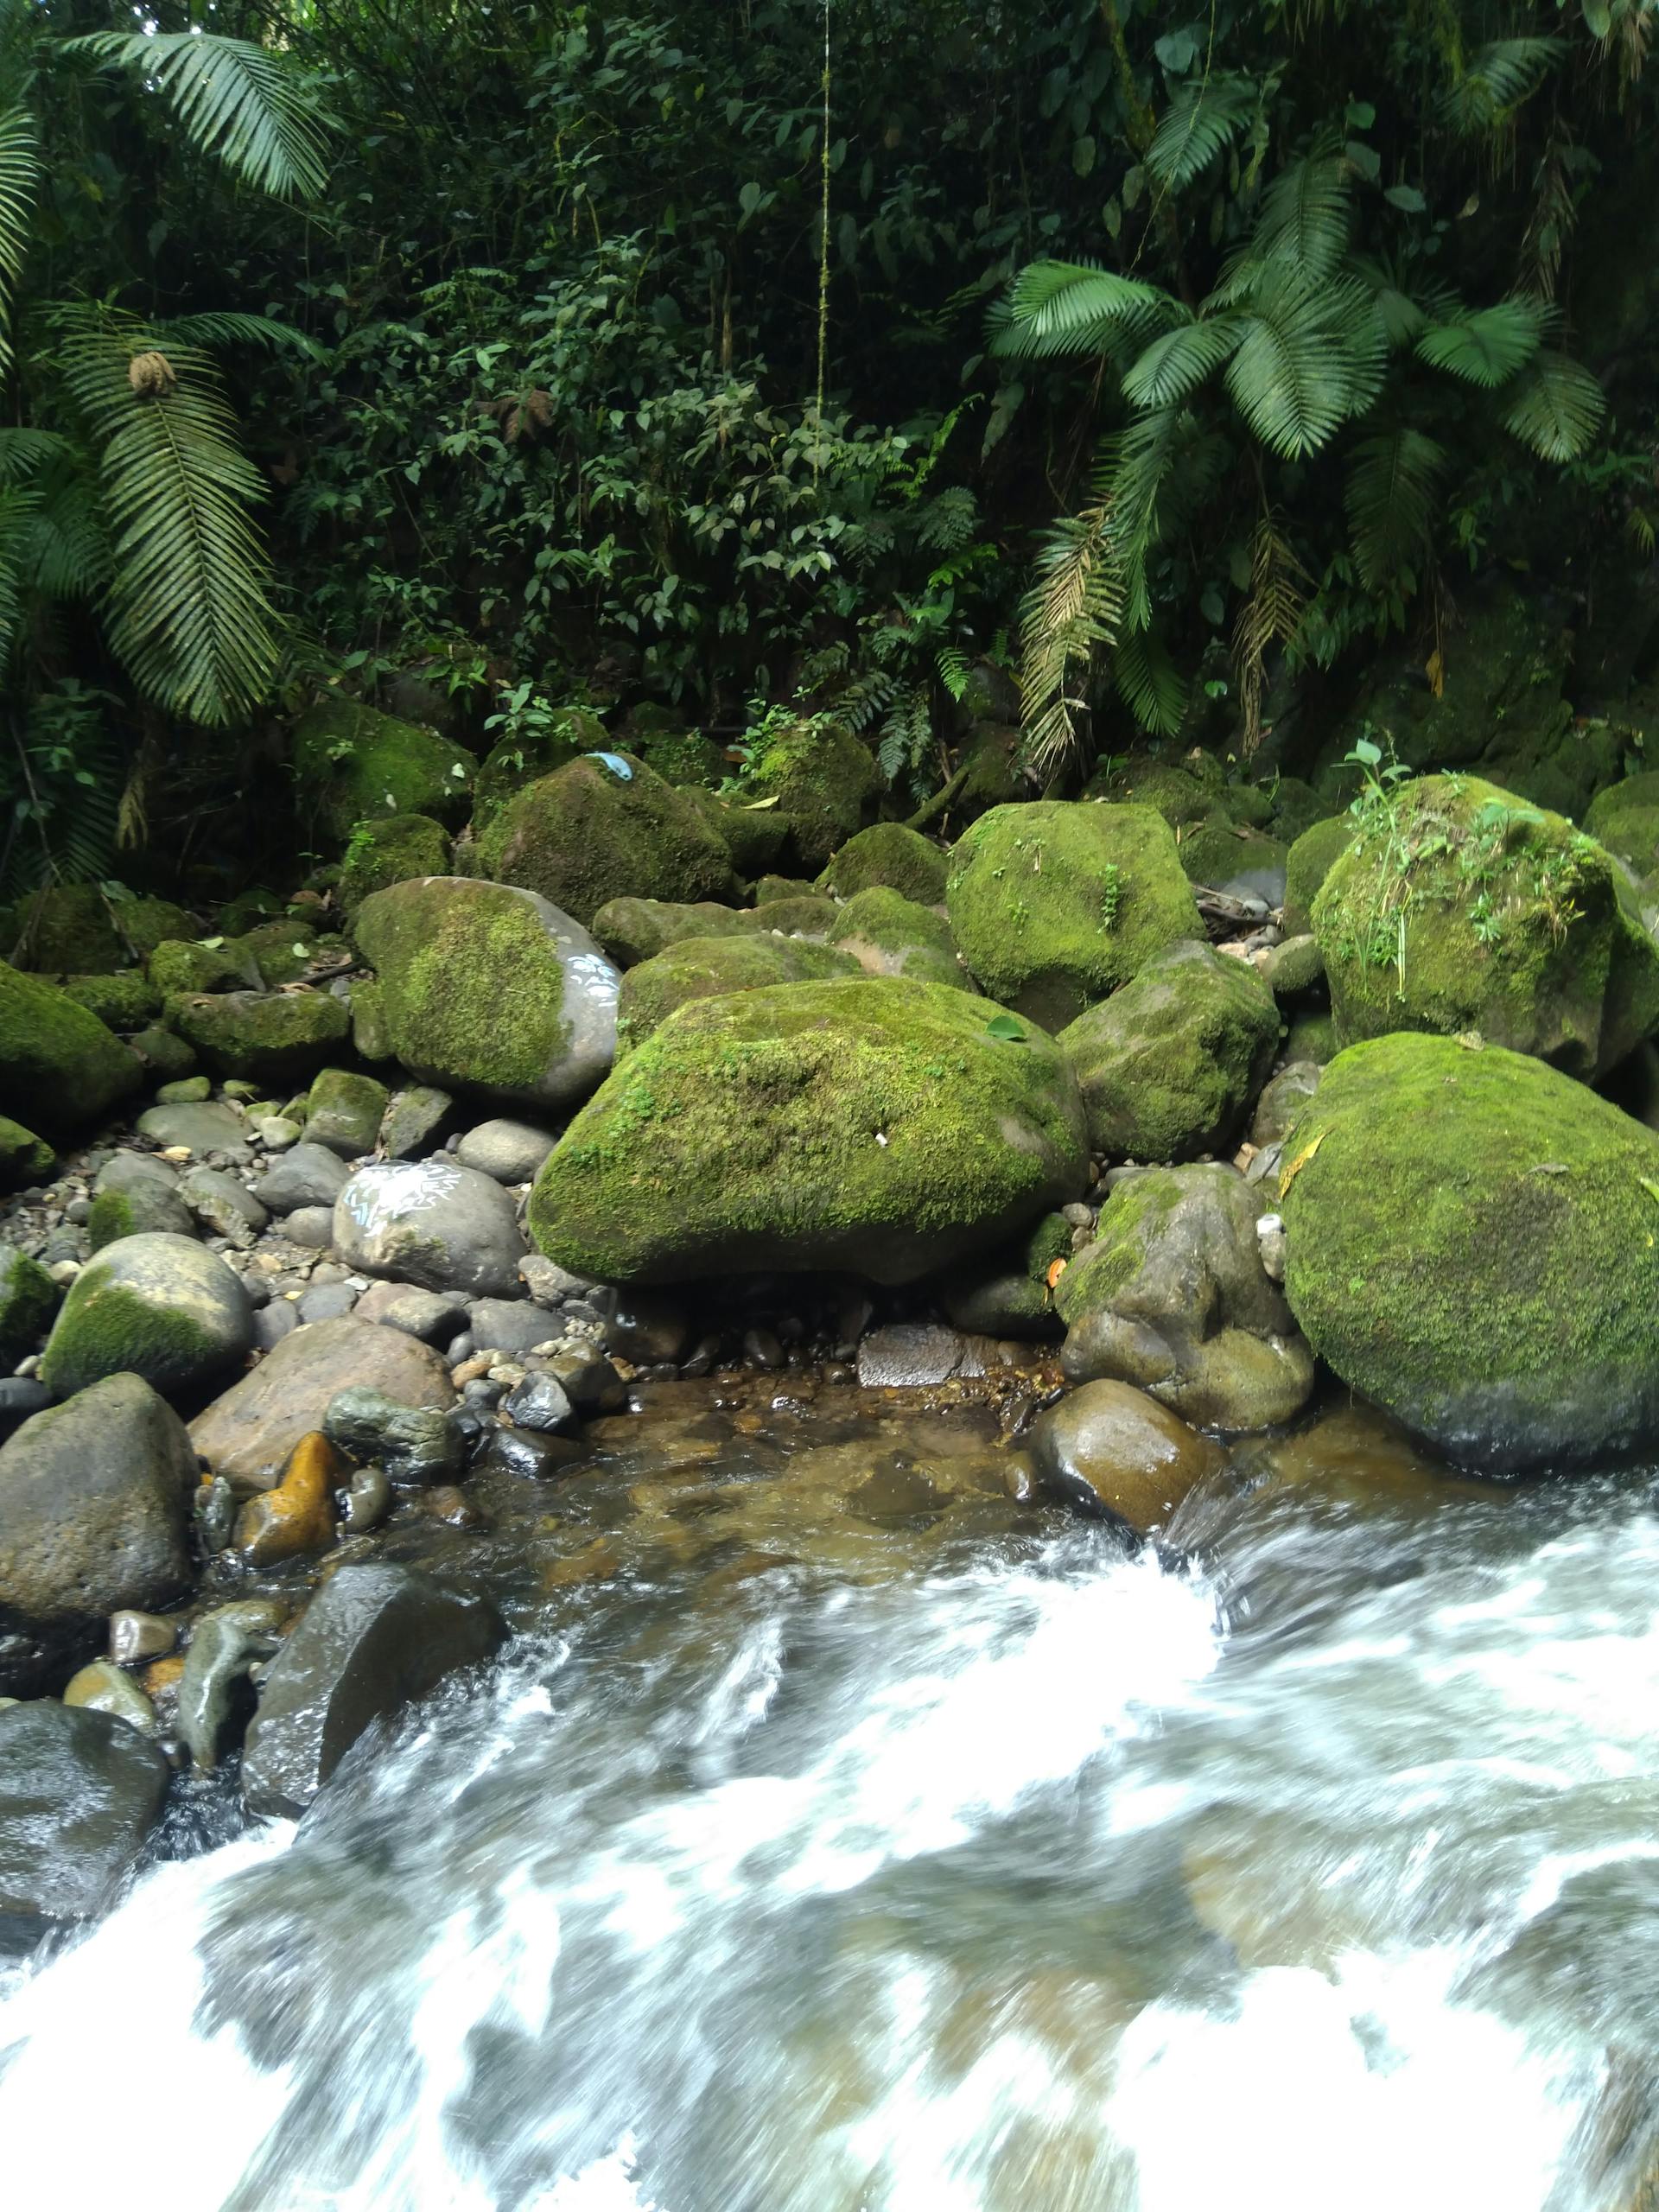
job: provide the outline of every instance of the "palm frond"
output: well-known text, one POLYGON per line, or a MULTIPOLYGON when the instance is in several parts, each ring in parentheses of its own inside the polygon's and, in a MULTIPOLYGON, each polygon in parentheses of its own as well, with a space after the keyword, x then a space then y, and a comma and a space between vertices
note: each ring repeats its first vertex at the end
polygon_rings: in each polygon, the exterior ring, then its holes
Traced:
POLYGON ((1166 490, 1197 432, 1192 416, 1184 409, 1172 407, 1150 411, 1133 423, 1112 444, 1115 463, 1110 481, 1109 506, 1110 546, 1122 590, 1124 621, 1130 629, 1145 629, 1153 619, 1147 560, 1162 537, 1166 490))
POLYGON ((174 343, 211 347, 229 345, 261 346, 274 353, 290 348, 315 360, 327 359, 327 350, 308 334, 289 324, 264 315, 230 311, 214 311, 171 318, 156 327, 162 344, 174 343))
POLYGON ((1347 252, 1351 221, 1350 168, 1336 141, 1322 137, 1307 152, 1287 166, 1266 189, 1249 249, 1251 259, 1284 263, 1305 279, 1327 278, 1340 267, 1347 252))
POLYGON ((1173 311, 1169 296, 1156 287, 1096 267, 1043 260, 1024 268, 1015 281, 999 327, 994 330, 989 349, 998 355, 1018 358, 1089 354, 1107 350, 1113 342, 1154 327, 1173 311))
POLYGON ((1544 313, 1537 302, 1512 297, 1429 326, 1417 340, 1416 354, 1432 366, 1466 381, 1491 390, 1506 384, 1537 353, 1544 327, 1544 313))
POLYGON ((1503 419, 1504 427, 1547 461, 1561 462, 1575 459, 1589 447, 1605 411, 1605 401, 1600 385, 1583 365, 1552 348, 1540 351, 1510 388, 1503 419))
POLYGON ((12 311, 31 237, 31 219, 40 170, 38 140, 32 118, 21 104, 10 104, 0 112, 0 373, 9 367, 13 355, 10 334, 12 311))
POLYGON ((1546 36, 1518 36, 1493 41, 1478 50, 1458 77, 1441 94, 1440 106, 1444 121, 1462 137, 1478 137, 1498 128, 1521 103, 1531 95, 1567 51, 1564 40, 1546 36))
POLYGON ((28 580, 32 588, 53 601, 90 601, 105 589, 111 579, 111 547, 95 474, 81 456, 67 448, 31 481, 40 504, 27 543, 28 580))
POLYGON ((1075 718, 1084 702, 1074 692, 1096 648, 1114 642, 1123 614, 1123 588, 1112 556, 1112 486, 1118 470, 1117 441, 1109 441, 1096 457, 1086 503, 1077 513, 1060 518, 1046 535, 1037 557, 1035 578, 1022 607, 1021 686, 1025 757, 1044 779, 1077 757, 1083 746, 1075 718))
POLYGON ((1145 156, 1145 166, 1154 180, 1166 189, 1178 189, 1198 175, 1216 156, 1229 148, 1259 104, 1258 89, 1251 78, 1237 75, 1217 75, 1182 84, 1158 125, 1145 156))
POLYGON ((21 625, 29 568, 28 541, 39 510, 39 494, 32 486, 0 486, 0 677, 3 677, 21 625))
POLYGON ((111 642, 142 690, 175 712, 215 727, 232 722, 265 698, 279 658, 273 615, 265 595, 267 559, 248 515, 264 487, 236 442, 236 426, 210 358, 195 348, 175 347, 166 361, 174 380, 162 391, 137 390, 129 372, 137 358, 153 351, 154 333, 133 318, 97 307, 74 307, 54 313, 63 378, 96 446, 112 556, 107 596, 111 642))
POLYGON ((1188 686, 1173 663, 1161 639, 1151 629, 1127 632, 1120 640, 1112 656, 1112 676, 1119 691, 1147 734, 1160 737, 1173 736, 1179 731, 1186 710, 1188 686))
POLYGON ((1447 458, 1443 448, 1426 434, 1407 424, 1396 424, 1362 441, 1355 449, 1346 486, 1345 504, 1357 564, 1364 586, 1376 592, 1385 588, 1414 553, 1420 551, 1427 536, 1436 486, 1447 458))
POLYGON ((1278 518, 1264 511, 1254 534, 1251 555, 1251 589, 1235 624, 1234 656, 1243 718, 1242 748, 1247 757, 1256 751, 1262 738, 1261 707, 1268 653, 1275 646, 1289 646, 1300 629, 1306 604, 1305 588, 1311 588, 1314 581, 1295 554, 1278 518))
POLYGON ((1185 322, 1153 340, 1122 376, 1124 394, 1137 406, 1161 408, 1184 399, 1228 359, 1239 343, 1243 331, 1243 321, 1236 315, 1224 314, 1205 320, 1185 322))
POLYGON ((1299 459, 1326 444, 1344 421, 1369 407, 1380 390, 1385 366, 1385 340, 1369 296, 1357 279, 1320 282, 1285 275, 1255 284, 1243 338, 1228 365, 1227 388, 1257 439, 1283 458, 1299 459))
POLYGON ((0 427, 0 486, 26 482, 53 460, 68 451, 68 442, 56 434, 27 427, 0 427))
POLYGON ((103 64, 136 72, 162 92, 194 145, 216 156, 251 184, 277 197, 315 197, 327 184, 325 117, 302 71, 289 58, 242 40, 194 32, 146 35, 111 32, 67 41, 68 50, 89 53, 103 64))

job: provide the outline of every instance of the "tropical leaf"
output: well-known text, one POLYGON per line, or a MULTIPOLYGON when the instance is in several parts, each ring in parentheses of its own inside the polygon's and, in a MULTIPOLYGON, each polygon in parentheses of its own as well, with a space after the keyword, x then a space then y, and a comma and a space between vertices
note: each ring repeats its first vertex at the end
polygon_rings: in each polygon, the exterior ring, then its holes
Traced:
POLYGON ((11 105, 0 111, 0 373, 9 368, 12 356, 10 332, 13 308, 31 237, 31 219, 40 170, 38 142, 32 118, 21 105, 11 105))
POLYGON ((1173 664, 1160 638, 1152 630, 1128 632, 1121 639, 1112 657, 1112 675, 1119 691, 1147 733, 1163 738, 1178 734, 1187 709, 1187 685, 1173 664))
POLYGON ((1329 277, 1342 265, 1348 249, 1351 219, 1350 168, 1335 141, 1323 137, 1307 153, 1288 164, 1267 188, 1249 249, 1251 260, 1283 262, 1305 279, 1329 277))
POLYGON ((1279 518, 1264 511, 1254 533, 1251 552, 1251 588, 1234 626, 1234 658, 1243 720, 1242 748, 1247 755, 1255 753, 1262 738, 1261 703, 1264 690, 1266 656, 1275 646, 1289 646, 1300 629, 1306 604, 1306 588, 1313 588, 1313 579, 1294 553, 1279 518))
POLYGON ((1375 592, 1385 588, 1423 544, 1428 532, 1435 489, 1446 460, 1445 450, 1427 435, 1408 425, 1397 424, 1362 441, 1355 449, 1346 486, 1345 502, 1356 560, 1363 584, 1375 592))
POLYGON ((96 306, 56 309, 54 316, 63 378, 96 446, 111 558, 107 597, 111 643, 143 690, 176 713, 213 726, 230 724, 266 697, 278 658, 264 547, 248 517, 264 486, 237 443, 236 426, 210 358, 197 349, 176 346, 166 359, 172 382, 137 390, 129 372, 138 357, 154 353, 155 332, 134 319, 96 306))
POLYGON ((1179 188, 1200 174, 1216 156, 1229 148, 1259 105, 1260 95, 1253 79, 1239 75, 1217 75, 1182 84, 1158 126, 1145 156, 1145 168, 1165 189, 1179 188))
POLYGON ((1371 404, 1380 389, 1385 366, 1385 341, 1366 289, 1354 278, 1320 283, 1285 276, 1255 287, 1243 337, 1227 369, 1227 386, 1256 438, 1287 459, 1298 459, 1325 445, 1344 421, 1371 404))
POLYGON ((1440 95, 1440 111, 1446 123, 1462 136, 1477 137, 1497 128, 1542 82, 1547 74, 1567 54, 1566 41, 1553 36, 1519 36, 1494 41, 1476 51, 1457 79, 1440 95))
POLYGON ((52 461, 69 450, 67 442, 58 435, 27 427, 0 427, 0 486, 26 482, 52 461))
POLYGON ((1016 279, 1001 324, 992 334, 991 352, 1014 358, 1090 354, 1107 350, 1112 343, 1152 328, 1174 311, 1168 296, 1154 286, 1092 266, 1046 261, 1029 264, 1016 279))
POLYGON ((1510 388, 1502 419, 1505 427, 1545 460, 1560 463, 1576 458, 1589 447, 1605 411, 1605 399, 1598 381, 1583 365, 1553 348, 1540 351, 1510 388))
POLYGON ((190 141, 259 189, 281 198, 316 197, 327 184, 326 118, 302 71, 288 57, 242 40, 192 31, 156 35, 101 33, 66 42, 69 50, 89 53, 103 64, 134 71, 164 93, 190 141))
POLYGON ((1539 351, 1545 316, 1537 302, 1512 297, 1430 326, 1417 340, 1417 355, 1433 367, 1468 382, 1492 390, 1508 383, 1539 351))
POLYGON ((1096 649, 1115 640, 1123 614, 1123 585, 1114 558, 1112 491, 1118 471, 1120 441, 1106 441, 1096 456, 1085 505, 1077 514, 1062 518, 1046 532, 1038 552, 1034 581, 1022 607, 1021 689, 1026 757, 1039 776, 1047 777, 1081 752, 1081 741, 1075 718, 1083 703, 1072 686, 1086 672, 1096 649))
POLYGON ((304 332, 271 317, 239 312, 217 311, 170 318, 156 328, 162 346, 172 343, 212 347, 231 345, 259 346, 274 353, 289 348, 317 361, 327 358, 327 350, 304 332))
POLYGON ((1185 322, 1153 340, 1122 376, 1124 394, 1137 406, 1160 407, 1184 399, 1228 359, 1240 341, 1244 325, 1236 315, 1224 314, 1206 320, 1185 322))

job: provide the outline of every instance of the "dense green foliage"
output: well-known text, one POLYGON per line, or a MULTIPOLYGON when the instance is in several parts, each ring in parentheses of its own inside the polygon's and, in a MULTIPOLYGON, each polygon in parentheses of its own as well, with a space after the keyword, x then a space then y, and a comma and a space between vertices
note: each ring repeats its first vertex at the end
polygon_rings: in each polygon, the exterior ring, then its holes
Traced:
POLYGON ((1028 762, 1041 779, 1149 733, 1258 740, 1282 675, 1411 628, 1432 665, 1459 567, 1529 556, 1569 501, 1590 571, 1651 556, 1652 293, 1618 271, 1650 198, 1654 0, 1265 0, 1178 17, 1148 0, 739 0, 622 7, 459 0, 225 0, 204 20, 165 0, 141 23, 110 0, 0 0, 0 800, 9 807, 0 886, 108 873, 115 839, 207 847, 247 796, 264 715, 330 677, 374 705, 440 721, 471 750, 537 744, 571 705, 601 709, 652 765, 641 709, 714 739, 690 769, 743 785, 782 718, 821 715, 868 740, 910 805, 949 779, 965 724, 1022 659, 1028 762))

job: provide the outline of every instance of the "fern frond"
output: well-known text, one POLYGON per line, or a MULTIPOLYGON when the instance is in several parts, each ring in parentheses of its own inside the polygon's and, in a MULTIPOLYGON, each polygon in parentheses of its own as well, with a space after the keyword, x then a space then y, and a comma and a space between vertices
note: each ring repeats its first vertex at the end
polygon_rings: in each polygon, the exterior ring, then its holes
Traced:
POLYGON ((1114 565, 1121 582, 1124 620, 1131 629, 1145 629, 1151 622, 1151 602, 1147 575, 1147 557, 1161 538, 1165 488, 1194 435, 1193 417, 1185 409, 1169 408, 1153 410, 1135 421, 1113 442, 1116 458, 1109 497, 1109 535, 1114 565))
POLYGON ((966 652, 956 645, 940 648, 936 656, 936 670, 939 681, 953 702, 960 704, 966 696, 972 679, 973 664, 966 652))
POLYGON ((1556 37, 1518 36, 1491 42, 1476 52, 1458 78, 1440 94, 1440 111, 1450 127, 1464 137, 1478 137, 1498 128, 1518 105, 1529 97, 1567 51, 1565 41, 1556 37))
POLYGON ((111 574, 111 550, 97 480, 81 457, 67 449, 33 480, 41 502, 27 543, 28 579, 32 588, 51 600, 81 601, 92 599, 107 587, 111 574))
POLYGON ((1257 87, 1250 78, 1235 75, 1217 75, 1182 84, 1157 127, 1145 156, 1145 166, 1154 180, 1166 189, 1178 189, 1198 175, 1216 156, 1230 147, 1260 103, 1257 87))
POLYGON ((39 509, 39 493, 32 487, 0 486, 0 677, 3 677, 21 625, 29 567, 28 542, 39 509))
POLYGON ((111 645, 142 690, 176 713, 215 727, 230 723, 266 697, 279 658, 272 612, 265 596, 267 560, 247 511, 264 496, 264 486, 236 442, 236 426, 208 356, 194 348, 176 347, 168 359, 175 383, 157 397, 136 392, 127 372, 135 356, 152 349, 154 333, 133 318, 94 306, 56 310, 63 378, 95 442, 113 556, 107 594, 111 645))
POLYGON ((1417 340, 1416 354, 1433 367, 1484 388, 1494 389, 1508 383, 1538 352, 1544 325, 1543 309, 1535 301, 1510 298, 1430 326, 1417 340))
POLYGON ((1159 288, 1096 267, 1044 260, 1027 266, 1015 280, 1001 326, 992 334, 990 351, 1012 359, 1086 354, 1106 351, 1112 343, 1150 329, 1173 312, 1173 302, 1159 288))
POLYGON ((1083 703, 1071 687, 1086 671, 1096 648, 1113 643, 1124 613, 1122 584, 1112 556, 1112 486, 1118 471, 1117 440, 1102 448, 1091 476, 1089 499, 1078 513, 1059 519, 1046 534, 1038 553, 1035 578, 1022 606, 1021 694, 1025 758, 1044 780, 1079 757, 1083 743, 1074 718, 1083 703))
POLYGON ((950 486, 937 494, 922 507, 918 514, 916 532, 918 543, 930 550, 956 551, 970 540, 978 523, 978 505, 972 492, 965 486, 950 486))
POLYGON ((325 118, 304 74, 290 58, 239 39, 194 32, 149 35, 109 32, 67 41, 68 50, 87 52, 103 64, 134 71, 163 92, 190 141, 262 191, 283 198, 318 196, 327 182, 325 118))
POLYGON ((12 311, 31 237, 31 220, 40 169, 38 141, 32 117, 19 103, 0 111, 0 374, 9 368, 13 356, 10 334, 12 311))
POLYGON ((1503 419, 1504 427, 1546 461, 1560 463, 1576 458, 1588 448, 1605 412, 1605 402, 1600 385, 1584 365, 1553 348, 1540 351, 1510 388, 1503 419))
POLYGON ((1123 393, 1138 407, 1163 407, 1184 399, 1230 358, 1242 339, 1244 325, 1236 315, 1223 314, 1206 320, 1185 322, 1153 340, 1125 372, 1122 380, 1123 393))
POLYGON ((1371 591, 1383 590, 1427 537, 1436 484, 1447 460, 1443 448, 1422 432, 1402 423, 1365 439, 1356 448, 1346 487, 1345 503, 1355 556, 1363 583, 1371 591))
POLYGON ((883 727, 877 753, 878 764, 890 785, 895 785, 901 772, 913 772, 919 768, 931 747, 933 736, 927 683, 918 682, 907 687, 898 698, 883 727))
POLYGON ((1179 731, 1186 711, 1187 687, 1155 631, 1143 630, 1125 633, 1112 656, 1112 673, 1116 687, 1147 734, 1161 737, 1173 736, 1179 731))

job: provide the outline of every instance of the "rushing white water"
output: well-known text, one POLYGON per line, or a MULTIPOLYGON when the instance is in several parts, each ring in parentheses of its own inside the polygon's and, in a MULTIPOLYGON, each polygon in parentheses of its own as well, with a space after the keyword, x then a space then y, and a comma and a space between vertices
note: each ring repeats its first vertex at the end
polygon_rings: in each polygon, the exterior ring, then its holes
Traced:
POLYGON ((453 1692, 359 1756, 310 1819, 151 1872, 111 1918, 0 1997, 0 2163, 7 2204, 202 2212, 1636 2212, 1659 2138, 1659 1528, 1648 1488, 1627 1483, 1376 1514, 1283 1492, 1220 1510, 1192 1567, 1124 1555, 1104 1532, 976 1552, 929 1578, 837 1589, 798 1566, 700 1596, 695 1583, 613 1593, 564 1642, 524 1640, 487 1684, 453 1692))

